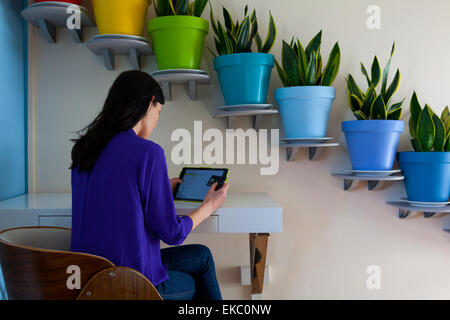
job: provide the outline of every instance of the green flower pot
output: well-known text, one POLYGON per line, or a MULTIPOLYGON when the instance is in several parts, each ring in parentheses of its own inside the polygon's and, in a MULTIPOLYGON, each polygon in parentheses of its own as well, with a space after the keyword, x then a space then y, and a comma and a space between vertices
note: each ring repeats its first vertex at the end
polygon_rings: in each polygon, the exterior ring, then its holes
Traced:
POLYGON ((205 38, 209 31, 209 25, 208 21, 202 18, 191 16, 165 16, 152 19, 148 24, 148 31, 153 43, 153 48, 158 66, 159 70, 170 69, 200 69, 201 60, 204 48, 205 38))

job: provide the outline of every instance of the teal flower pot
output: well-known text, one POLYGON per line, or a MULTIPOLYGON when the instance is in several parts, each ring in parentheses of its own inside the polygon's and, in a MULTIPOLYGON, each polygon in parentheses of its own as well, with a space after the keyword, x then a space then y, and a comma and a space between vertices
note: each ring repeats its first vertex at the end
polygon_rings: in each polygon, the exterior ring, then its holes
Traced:
POLYGON ((398 161, 405 177, 404 184, 408 199, 410 201, 433 202, 445 202, 449 201, 450 195, 450 152, 398 152, 398 161))
POLYGON ((275 99, 278 105, 286 138, 316 138, 325 137, 327 131, 329 119, 332 107, 332 103, 335 98, 336 92, 335 88, 323 86, 304 86, 300 87, 288 87, 275 90, 275 99))
POLYGON ((217 73, 226 105, 255 104, 265 104, 272 71, 274 64, 274 55, 265 53, 235 53, 216 57, 213 61, 214 67, 217 73))

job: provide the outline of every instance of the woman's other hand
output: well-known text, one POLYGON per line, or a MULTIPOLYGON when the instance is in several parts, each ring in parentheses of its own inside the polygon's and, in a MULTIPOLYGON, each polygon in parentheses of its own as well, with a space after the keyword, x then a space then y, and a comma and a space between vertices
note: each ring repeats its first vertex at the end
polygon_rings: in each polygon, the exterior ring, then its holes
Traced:
POLYGON ((178 178, 173 178, 168 181, 170 181, 170 185, 172 190, 173 193, 177 184, 180 184, 184 181, 178 178))

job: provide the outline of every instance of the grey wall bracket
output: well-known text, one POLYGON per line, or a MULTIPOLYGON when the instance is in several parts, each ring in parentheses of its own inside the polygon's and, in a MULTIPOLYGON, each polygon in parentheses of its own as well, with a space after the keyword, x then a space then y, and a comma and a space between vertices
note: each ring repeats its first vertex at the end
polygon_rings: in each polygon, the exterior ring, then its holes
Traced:
POLYGON ((114 70, 115 66, 115 55, 125 55, 129 56, 131 67, 136 70, 141 70, 141 57, 145 55, 151 55, 153 52, 146 38, 134 36, 122 35, 96 35, 87 43, 87 47, 95 54, 102 57, 107 70, 114 70))
POLYGON ((387 204, 393 207, 398 208, 398 219, 404 219, 411 215, 414 212, 421 212, 424 214, 424 218, 430 218, 440 213, 450 213, 450 206, 438 207, 432 207, 414 206, 402 201, 388 201, 387 204))
POLYGON ((75 42, 79 43, 83 42, 83 33, 82 31, 84 27, 94 27, 95 25, 89 14, 87 9, 81 6, 74 6, 73 4, 61 2, 60 3, 48 2, 42 2, 38 3, 35 3, 24 9, 21 13, 22 17, 32 24, 40 29, 44 37, 48 42, 53 44, 56 43, 56 28, 66 28, 72 36, 75 42), (80 10, 81 23, 80 28, 69 29, 67 26, 67 21, 71 16, 73 12, 67 10, 72 7, 77 8, 80 10))
POLYGON ((301 148, 308 148, 308 157, 310 161, 314 161, 318 159, 323 149, 327 147, 335 147, 339 146, 339 143, 280 143, 280 148, 286 148, 286 157, 287 161, 294 161, 296 158, 301 148))
POLYGON ((396 181, 400 181, 404 179, 404 177, 400 175, 395 175, 379 177, 367 176, 356 176, 351 174, 341 173, 332 173, 332 176, 344 179, 343 180, 343 187, 344 191, 352 191, 356 189, 361 181, 368 181, 368 191, 376 191, 380 190, 389 182, 396 181))
POLYGON ((235 129, 235 117, 250 116, 252 117, 252 124, 254 129, 257 130, 261 129, 263 117, 267 115, 271 115, 278 114, 278 110, 272 109, 263 109, 261 110, 243 110, 229 111, 219 110, 214 114, 214 118, 226 118, 226 129, 235 129))
POLYGON ((172 69, 170 70, 162 70, 153 72, 152 75, 161 85, 166 100, 172 100, 172 85, 186 85, 187 87, 189 97, 193 100, 198 100, 198 90, 197 86, 200 85, 211 84, 211 79, 209 75, 206 71, 201 70, 189 69, 172 69))

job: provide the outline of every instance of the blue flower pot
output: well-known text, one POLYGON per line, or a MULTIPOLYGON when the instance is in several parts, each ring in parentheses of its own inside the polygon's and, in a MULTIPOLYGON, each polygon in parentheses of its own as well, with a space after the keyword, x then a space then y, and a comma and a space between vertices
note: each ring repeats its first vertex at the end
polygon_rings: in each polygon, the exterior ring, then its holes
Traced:
POLYGON ((278 105, 286 138, 318 138, 326 136, 330 114, 332 107, 332 103, 335 98, 336 92, 335 88, 323 86, 304 86, 302 87, 288 87, 275 90, 275 99, 278 105))
POLYGON ((409 201, 437 202, 445 202, 449 200, 450 194, 450 152, 399 152, 398 157, 399 163, 405 177, 404 184, 409 201))
POLYGON ((376 170, 383 171, 392 169, 400 136, 404 129, 404 121, 398 120, 355 120, 353 121, 346 121, 342 122, 342 130, 345 135, 353 170, 376 170))
POLYGON ((226 105, 255 104, 265 104, 272 71, 274 64, 274 55, 265 53, 235 53, 216 57, 213 61, 215 69, 217 73, 226 105))

